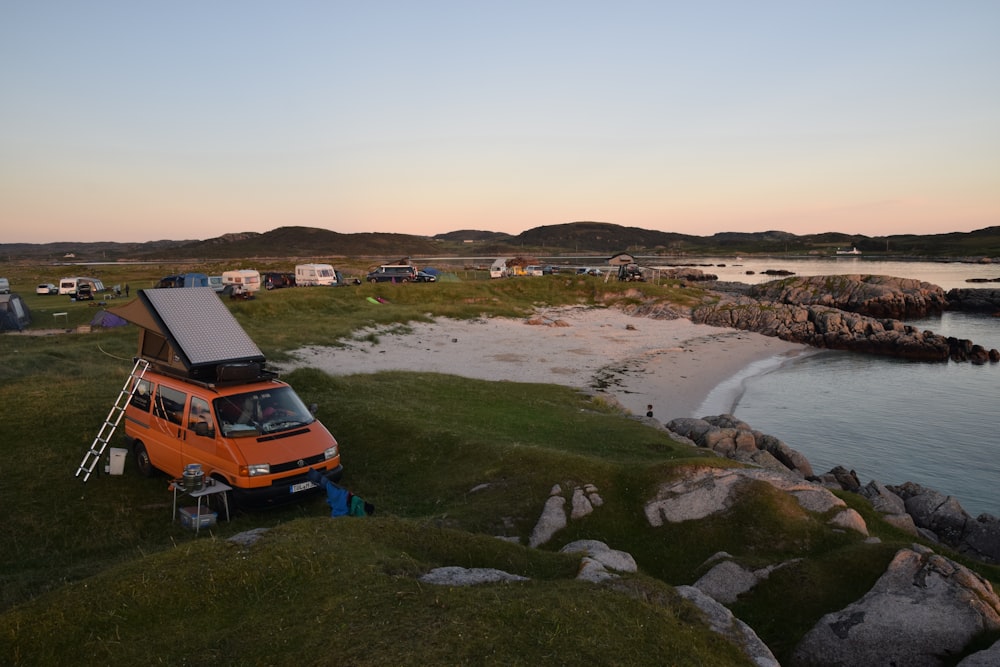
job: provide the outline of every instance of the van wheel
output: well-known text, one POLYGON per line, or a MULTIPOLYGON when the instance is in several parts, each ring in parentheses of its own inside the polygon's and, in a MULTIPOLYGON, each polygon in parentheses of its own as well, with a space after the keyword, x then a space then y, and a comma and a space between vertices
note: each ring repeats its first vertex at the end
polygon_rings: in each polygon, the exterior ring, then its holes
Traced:
POLYGON ((140 442, 136 442, 134 449, 134 453, 136 464, 136 468, 140 475, 147 478, 152 476, 155 469, 151 463, 146 447, 140 442))
POLYGON ((378 282, 376 278, 372 278, 368 280, 371 284, 375 284, 378 282))

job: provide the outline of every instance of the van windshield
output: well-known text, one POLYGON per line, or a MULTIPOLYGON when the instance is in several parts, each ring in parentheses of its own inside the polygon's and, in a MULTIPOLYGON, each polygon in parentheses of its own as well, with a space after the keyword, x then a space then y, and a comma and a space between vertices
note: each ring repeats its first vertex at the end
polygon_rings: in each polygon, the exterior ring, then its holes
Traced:
POLYGON ((291 388, 286 386, 233 395, 215 399, 214 407, 223 435, 234 437, 274 433, 307 425, 314 421, 313 415, 291 388))

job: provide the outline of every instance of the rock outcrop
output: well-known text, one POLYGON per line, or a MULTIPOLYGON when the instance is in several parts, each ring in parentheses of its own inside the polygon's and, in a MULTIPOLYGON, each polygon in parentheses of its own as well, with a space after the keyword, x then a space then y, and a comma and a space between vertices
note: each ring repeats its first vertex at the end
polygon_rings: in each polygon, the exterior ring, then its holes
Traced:
POLYGON ((667 423, 665 427, 674 434, 690 440, 693 444, 710 449, 723 456, 769 469, 794 473, 801 477, 813 477, 813 469, 805 456, 793 449, 777 438, 752 429, 749 425, 731 415, 719 415, 700 418, 678 418, 667 423))
POLYGON ((867 536, 868 530, 863 518, 830 491, 822 486, 785 473, 753 468, 721 468, 701 466, 683 470, 683 477, 661 484, 654 497, 646 503, 644 511, 649 525, 656 527, 668 522, 673 523, 704 518, 727 509, 737 502, 750 482, 762 482, 792 496, 804 510, 822 514, 833 513, 828 523, 834 527, 850 529, 867 536))
POLYGON ((898 320, 877 318, 822 305, 796 305, 757 300, 751 297, 738 296, 693 308, 691 315, 692 322, 751 331, 819 348, 844 350, 923 361, 971 361, 977 363, 1000 360, 1000 351, 986 349, 970 341, 919 330, 898 320))
POLYGON ((986 563, 1000 563, 1000 519, 990 514, 982 514, 974 518, 966 512, 957 499, 912 482, 907 482, 901 485, 884 485, 874 480, 863 486, 858 485, 856 476, 846 474, 841 466, 817 477, 826 487, 855 492, 865 497, 887 522, 913 535, 946 545, 967 556, 986 563))
POLYGON ((961 653, 972 639, 981 632, 1000 630, 1000 601, 988 581, 959 564, 921 546, 898 552, 885 572, 866 595, 838 612, 827 614, 805 635, 793 653, 792 664, 812 667, 850 665, 904 665, 915 667, 950 664, 948 660, 961 653))
POLYGON ((1000 313, 1000 289, 985 289, 955 288, 947 292, 946 297, 949 310, 955 310, 971 312, 994 313, 1000 313))
POLYGON ((903 501, 906 511, 912 518, 916 526, 922 529, 925 535, 950 546, 962 553, 986 562, 1000 563, 1000 519, 990 514, 982 514, 975 519, 965 511, 955 498, 911 482, 900 485, 886 487, 903 501))
POLYGON ((949 304, 943 289, 932 284, 912 279, 885 276, 856 274, 845 275, 797 277, 766 282, 756 286, 750 290, 750 295, 760 300, 799 306, 816 305, 866 315, 877 318, 906 319, 915 319, 942 312, 949 304))

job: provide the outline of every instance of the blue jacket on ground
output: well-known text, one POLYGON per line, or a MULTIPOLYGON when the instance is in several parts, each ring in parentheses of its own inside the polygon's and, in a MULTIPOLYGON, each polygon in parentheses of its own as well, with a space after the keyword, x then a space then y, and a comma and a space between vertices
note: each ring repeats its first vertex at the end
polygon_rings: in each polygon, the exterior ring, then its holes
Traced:
POLYGON ((331 517, 344 516, 348 514, 350 509, 349 504, 349 492, 326 479, 320 472, 311 468, 307 474, 307 478, 321 488, 325 489, 327 496, 327 502, 331 509, 331 517))

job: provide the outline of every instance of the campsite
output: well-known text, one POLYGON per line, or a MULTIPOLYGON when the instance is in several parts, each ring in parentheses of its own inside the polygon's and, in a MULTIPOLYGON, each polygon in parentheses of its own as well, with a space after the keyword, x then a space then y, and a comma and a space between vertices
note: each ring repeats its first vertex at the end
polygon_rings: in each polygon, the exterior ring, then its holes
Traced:
MULTIPOLYGON (((586 393, 556 385, 472 380, 432 373, 392 372, 334 377, 309 367, 282 374, 340 442, 345 486, 379 508, 375 516, 335 518, 319 494, 277 509, 240 512, 197 535, 171 519, 170 479, 138 476, 130 456, 123 475, 96 474, 85 483, 74 475, 133 366, 138 334, 134 325, 104 326, 94 322, 102 310, 114 311, 114 298, 99 305, 25 294, 35 325, 0 336, 3 365, 0 401, 8 415, 2 447, 7 538, 0 543, 0 657, 6 664, 57 664, 69 657, 88 664, 484 664, 660 664, 667 654, 679 665, 751 665, 748 658, 710 632, 671 584, 694 581, 707 557, 722 549, 754 563, 791 555, 808 561, 787 576, 775 575, 753 596, 734 606, 781 658, 816 619, 868 589, 898 547, 914 540, 881 521, 871 508, 847 495, 844 501, 864 516, 882 544, 867 544, 811 521, 795 523, 785 501, 763 493, 725 517, 651 532, 630 507, 674 466, 707 461, 701 453, 586 393), (565 540, 600 539, 632 553, 644 566, 609 589, 575 582, 579 557, 498 539, 497 535, 528 535, 554 485, 593 484, 606 502, 590 519, 566 526, 565 540), (427 585, 417 576, 439 566, 496 568, 529 578, 525 584, 470 588, 427 585), (251 531, 266 531, 253 547, 228 540, 251 531), (56 312, 66 312, 67 323, 51 326, 56 312)), ((620 283, 582 274, 490 281, 487 271, 463 272, 431 289, 390 283, 364 284, 345 289, 283 289, 246 301, 224 300, 225 306, 270 362, 288 359, 292 350, 346 339, 377 346, 391 344, 391 333, 366 333, 373 325, 399 331, 437 315, 466 320, 490 316, 525 317, 538 304, 634 304, 645 298, 690 305, 704 294, 675 283, 620 283)), ((101 269, 105 284, 130 283, 134 292, 179 269, 152 265, 101 269)), ((14 284, 36 285, 45 275, 27 268, 14 284)), ((979 564, 976 569, 998 582, 998 568, 979 564)))

